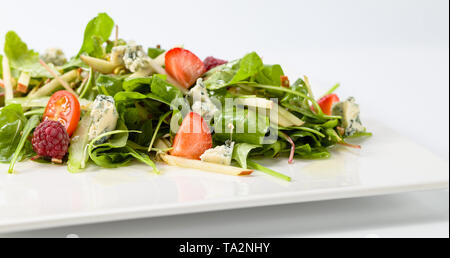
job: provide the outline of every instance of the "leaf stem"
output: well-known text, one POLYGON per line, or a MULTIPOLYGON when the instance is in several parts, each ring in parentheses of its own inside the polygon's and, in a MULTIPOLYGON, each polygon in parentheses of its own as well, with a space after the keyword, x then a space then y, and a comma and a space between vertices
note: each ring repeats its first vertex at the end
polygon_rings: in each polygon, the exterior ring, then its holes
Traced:
POLYGON ((161 116, 159 120, 151 141, 149 146, 148 151, 149 152, 151 151, 158 132, 162 123, 173 111, 170 111, 161 116))
POLYGON ((253 161, 249 160, 247 160, 247 165, 253 169, 258 170, 262 172, 272 176, 289 182, 291 181, 291 177, 285 175, 277 172, 261 165, 253 161))

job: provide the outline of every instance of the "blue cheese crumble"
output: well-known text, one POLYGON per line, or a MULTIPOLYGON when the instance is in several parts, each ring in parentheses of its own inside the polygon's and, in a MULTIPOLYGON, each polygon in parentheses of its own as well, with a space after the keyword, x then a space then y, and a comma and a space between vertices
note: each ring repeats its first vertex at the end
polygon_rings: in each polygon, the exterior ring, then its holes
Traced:
POLYGON ((235 142, 228 141, 223 145, 217 146, 214 148, 209 149, 204 152, 200 157, 201 160, 205 162, 215 163, 225 165, 230 165, 232 157, 235 142))
POLYGON ((207 91, 202 79, 199 77, 195 86, 188 92, 188 96, 192 99, 192 104, 191 108, 193 112, 200 114, 205 120, 210 121, 219 110, 210 98, 207 91))
POLYGON ((67 60, 64 53, 62 49, 58 48, 48 48, 50 49, 46 49, 45 51, 40 57, 44 62, 49 63, 50 63, 56 66, 60 66, 66 63, 68 61, 67 60))
POLYGON ((111 58, 111 62, 118 64, 124 64, 127 69, 134 73, 138 72, 141 73, 151 73, 152 69, 150 63, 150 59, 147 54, 143 49, 142 45, 137 45, 134 41, 130 41, 125 45, 119 46, 112 48, 111 58))
MULTIPOLYGON (((115 130, 119 116, 115 104, 113 97, 104 95, 98 95, 93 103, 91 107, 91 118, 92 122, 88 133, 90 141, 102 134, 115 130)), ((108 139, 107 135, 98 140, 96 144, 104 143, 108 139)))
POLYGON ((334 115, 341 116, 342 120, 341 124, 345 131, 344 136, 351 136, 357 133, 361 132, 365 132, 366 128, 362 124, 360 117, 360 110, 359 105, 355 103, 355 98, 351 97, 345 101, 337 103, 333 106, 332 113, 334 115))

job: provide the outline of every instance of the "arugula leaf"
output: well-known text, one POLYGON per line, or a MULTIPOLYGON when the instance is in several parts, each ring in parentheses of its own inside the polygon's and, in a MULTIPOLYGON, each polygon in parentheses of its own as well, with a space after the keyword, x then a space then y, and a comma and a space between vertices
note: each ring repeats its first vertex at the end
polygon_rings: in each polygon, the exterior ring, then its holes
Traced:
MULTIPOLYGON (((53 77, 39 62, 39 54, 36 52, 28 48, 28 47, 14 31, 10 31, 6 33, 5 39, 4 52, 10 62, 11 68, 19 71, 28 73, 32 77, 38 78, 47 77, 53 77)), ((52 67, 54 65, 50 64, 48 65, 52 67)))
POLYGON ((8 173, 13 173, 13 170, 16 162, 22 154, 23 153, 23 149, 27 141, 28 141, 29 144, 28 137, 33 129, 40 123, 40 115, 33 115, 27 122, 23 130, 22 135, 13 156, 9 166, 8 173))
POLYGON ((23 114, 21 105, 17 104, 11 104, 4 107, 0 110, 0 162, 7 163, 11 161, 13 157, 15 151, 21 139, 21 134, 25 125, 27 120, 23 114))
POLYGON ((103 57, 104 51, 101 45, 108 40, 111 34, 114 27, 114 21, 105 13, 99 13, 97 17, 93 18, 87 25, 85 29, 83 43, 81 48, 77 56, 78 58, 81 54, 85 53, 91 56, 96 57, 103 57))
POLYGON ((247 167, 247 158, 251 150, 262 147, 260 145, 245 143, 239 143, 235 145, 233 152, 232 159, 237 161, 240 165, 242 168, 246 169, 247 167))

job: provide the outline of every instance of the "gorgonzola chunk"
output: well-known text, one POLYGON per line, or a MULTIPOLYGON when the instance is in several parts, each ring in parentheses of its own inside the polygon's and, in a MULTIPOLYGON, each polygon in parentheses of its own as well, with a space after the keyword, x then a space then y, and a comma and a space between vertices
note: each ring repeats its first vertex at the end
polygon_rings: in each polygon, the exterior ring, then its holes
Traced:
POLYGON ((344 136, 351 136, 356 133, 363 132, 366 130, 362 123, 360 119, 360 110, 359 105, 355 103, 355 98, 351 97, 346 100, 347 101, 340 102, 334 105, 332 111, 333 115, 341 116, 342 118, 341 126, 343 127, 345 131, 344 136))
POLYGON ((209 149, 204 152, 200 157, 201 160, 207 162, 215 163, 225 165, 230 165, 231 163, 232 156, 234 147, 234 142, 228 141, 223 145, 217 146, 214 148, 209 149))
MULTIPOLYGON (((92 140, 96 137, 102 134, 110 131, 115 130, 119 116, 116 108, 114 99, 110 96, 102 95, 98 95, 92 105, 91 112, 91 116, 92 122, 88 132, 89 136, 89 140, 92 140)), ((96 142, 97 145, 104 142, 109 138, 106 136, 96 142)))
POLYGON ((58 48, 50 48, 45 50, 44 54, 41 55, 40 58, 47 63, 50 63, 56 66, 60 66, 66 63, 68 61, 67 60, 64 53, 62 49, 58 48))
POLYGON ((209 97, 208 93, 201 78, 199 78, 195 86, 189 91, 188 95, 192 100, 192 104, 191 108, 193 112, 200 114, 205 120, 210 121, 219 110, 213 102, 209 97))

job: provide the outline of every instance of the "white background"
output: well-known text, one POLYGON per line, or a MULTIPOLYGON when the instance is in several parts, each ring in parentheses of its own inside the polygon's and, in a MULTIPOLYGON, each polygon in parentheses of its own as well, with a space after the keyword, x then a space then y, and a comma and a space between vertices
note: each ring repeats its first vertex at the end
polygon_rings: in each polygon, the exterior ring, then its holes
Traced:
MULTIPOLYGON (((161 44, 164 49, 181 44, 202 58, 211 55, 229 60, 237 58, 250 51, 257 51, 267 63, 281 63, 291 79, 305 74, 309 76, 317 96, 339 81, 342 85, 338 92, 343 97, 354 95, 361 104, 363 117, 374 118, 402 133, 448 161, 449 151, 449 0, 393 0, 243 1, 232 0, 222 1, 84 1, 21 1, 2 1, 0 8, 0 45, 3 45, 3 35, 9 30, 15 30, 31 48, 41 52, 48 47, 62 47, 68 55, 76 54, 81 44, 84 27, 98 12, 106 11, 120 25, 120 37, 134 40, 146 46, 161 44)), ((235 236, 239 237, 306 236, 440 236, 449 237, 449 199, 448 190, 390 196, 343 200, 177 216, 19 233, 10 236, 50 236, 63 237, 69 234, 77 234, 81 237, 96 236, 235 236)))

